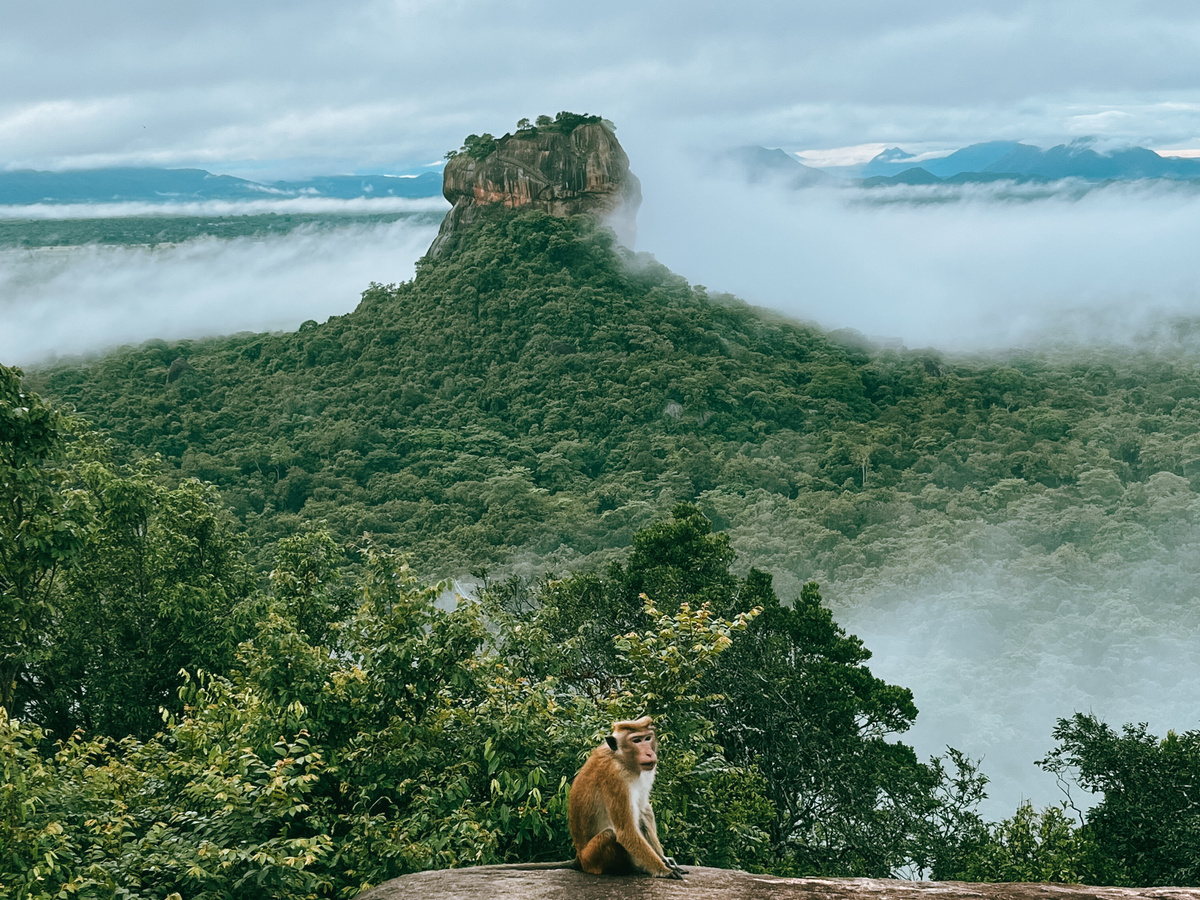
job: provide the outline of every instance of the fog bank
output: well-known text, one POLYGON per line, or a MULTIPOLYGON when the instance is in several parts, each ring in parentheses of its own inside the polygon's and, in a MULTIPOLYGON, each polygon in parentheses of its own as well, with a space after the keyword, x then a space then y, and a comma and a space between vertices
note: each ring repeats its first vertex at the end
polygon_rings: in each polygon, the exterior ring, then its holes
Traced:
POLYGON ((1200 233, 1200 194, 1191 189, 1156 184, 1105 187, 1084 192, 1066 185, 1061 195, 1035 200, 996 199, 1003 193, 992 185, 958 190, 947 203, 944 188, 791 190, 739 183, 687 158, 650 153, 637 168, 643 182, 644 203, 639 218, 638 246, 691 280, 829 328, 854 328, 872 337, 952 350, 981 350, 1064 342, 1085 343, 1129 340, 1171 316, 1200 313, 1200 255, 1193 250, 1200 233))
POLYGON ((370 282, 391 283, 412 278, 415 263, 436 235, 437 225, 401 221, 383 225, 316 230, 305 227, 278 237, 226 239, 204 238, 156 248, 97 245, 0 251, 0 363, 27 365, 66 355, 94 353, 121 344, 160 338, 169 340, 248 331, 293 329, 308 319, 321 320, 353 310, 370 282))
POLYGON ((0 205, 0 219, 87 219, 147 216, 225 216, 302 213, 337 214, 354 214, 445 211, 450 205, 441 197, 419 198, 386 197, 345 199, 311 196, 243 201, 211 200, 188 202, 173 201, 168 203, 133 202, 89 203, 46 203, 23 205, 0 205))
MULTIPOLYGON (((1065 799, 1054 778, 1034 765, 1056 745, 1051 734, 1057 720, 1079 712, 1092 713, 1118 730, 1124 723, 1147 722, 1155 735, 1200 728, 1200 668, 1195 651, 1200 635, 1200 606, 1194 596, 1188 609, 1126 583, 1092 592, 1051 579, 1022 578, 1008 566, 998 565, 986 571, 942 573, 941 582, 919 590, 881 583, 877 594, 848 609, 840 605, 836 584, 827 588, 839 624, 861 637, 874 654, 870 669, 878 676, 911 689, 920 712, 915 727, 902 738, 924 757, 943 753, 949 744, 982 761, 981 769, 991 780, 981 812, 993 821, 1010 816, 1023 798, 1040 808, 1065 799)), ((1075 788, 1071 794, 1078 808, 1087 808, 1097 799, 1075 788)))

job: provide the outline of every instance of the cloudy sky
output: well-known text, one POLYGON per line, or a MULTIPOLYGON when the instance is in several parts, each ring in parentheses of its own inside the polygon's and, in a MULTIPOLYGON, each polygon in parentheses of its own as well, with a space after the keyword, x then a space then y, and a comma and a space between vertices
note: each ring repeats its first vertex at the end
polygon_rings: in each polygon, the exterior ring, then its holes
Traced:
POLYGON ((1021 139, 1046 146, 1084 135, 1166 149, 1200 149, 1200 6, 1187 2, 965 2, 937 0, 914 4, 867 0, 713 3, 704 0, 575 4, 552 0, 365 0, 211 0, 201 5, 139 0, 49 0, 44 3, 9 3, 0 17, 0 168, 63 168, 121 164, 192 165, 249 176, 288 176, 330 172, 409 171, 438 160, 468 132, 509 131, 518 118, 562 109, 601 114, 613 120, 636 162, 636 148, 662 142, 692 148, 756 143, 799 151, 896 144, 920 151, 990 139, 1021 139))

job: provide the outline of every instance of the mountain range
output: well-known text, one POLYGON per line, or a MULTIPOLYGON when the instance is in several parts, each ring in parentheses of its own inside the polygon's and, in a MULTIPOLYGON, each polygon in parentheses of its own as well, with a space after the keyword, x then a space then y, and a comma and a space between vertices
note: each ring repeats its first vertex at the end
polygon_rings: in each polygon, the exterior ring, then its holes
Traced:
POLYGON ((321 176, 303 180, 262 183, 227 175, 216 175, 201 169, 170 169, 143 167, 128 167, 55 172, 31 170, 0 171, 0 205, 117 202, 170 202, 175 201, 281 199, 304 196, 349 199, 368 197, 401 197, 414 198, 440 196, 442 184, 441 172, 427 172, 417 176, 371 175, 345 175, 321 176))
MULTIPOLYGON (((1045 149, 1015 141, 995 141, 972 144, 941 157, 919 156, 895 147, 884 150, 855 172, 851 182, 870 187, 893 184, 957 184, 1008 181, 1049 183, 1071 178, 1093 183, 1158 179, 1181 181, 1200 180, 1200 159, 1164 156, 1141 146, 1102 153, 1094 149, 1089 141, 1082 140, 1045 149)), ((749 181, 777 180, 796 187, 848 181, 836 178, 822 170, 800 164, 790 153, 749 146, 730 153, 730 158, 741 165, 749 181)))

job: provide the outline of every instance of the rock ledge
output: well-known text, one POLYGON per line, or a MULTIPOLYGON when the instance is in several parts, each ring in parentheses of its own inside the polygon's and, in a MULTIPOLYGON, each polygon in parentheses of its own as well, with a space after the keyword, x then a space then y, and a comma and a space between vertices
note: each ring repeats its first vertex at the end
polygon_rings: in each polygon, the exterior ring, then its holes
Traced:
POLYGON ((592 876, 572 870, 516 870, 494 866, 415 873, 388 881, 358 896, 357 900, 399 900, 416 897, 426 900, 452 900, 476 898, 495 900, 656 900, 858 900, 1144 900, 1200 900, 1200 888, 1122 888, 1051 884, 986 884, 951 882, 914 882, 880 879, 787 878, 705 867, 688 867, 689 875, 680 881, 645 878, 592 876))

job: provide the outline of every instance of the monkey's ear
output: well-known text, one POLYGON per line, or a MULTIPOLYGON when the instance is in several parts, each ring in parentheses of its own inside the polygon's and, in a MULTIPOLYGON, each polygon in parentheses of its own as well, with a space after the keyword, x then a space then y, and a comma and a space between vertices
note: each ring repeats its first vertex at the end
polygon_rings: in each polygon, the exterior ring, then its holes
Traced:
POLYGON ((610 749, 615 752, 618 746, 617 740, 614 735, 610 735, 605 738, 606 742, 610 749))

